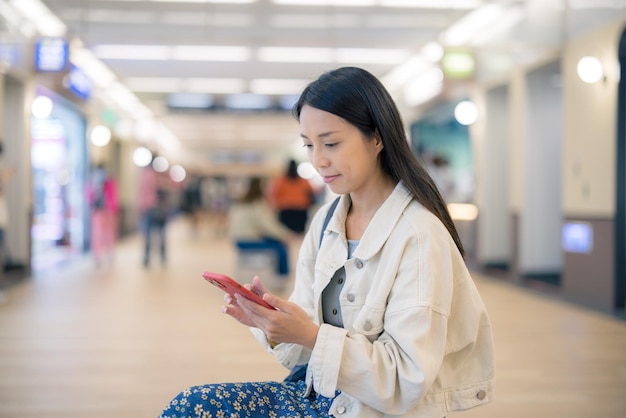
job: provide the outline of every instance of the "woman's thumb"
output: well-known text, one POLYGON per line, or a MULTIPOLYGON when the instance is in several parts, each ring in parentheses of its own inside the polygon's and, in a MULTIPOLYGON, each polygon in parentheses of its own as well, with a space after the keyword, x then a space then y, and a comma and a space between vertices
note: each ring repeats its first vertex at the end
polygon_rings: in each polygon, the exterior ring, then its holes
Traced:
POLYGON ((252 283, 252 291, 257 294, 257 295, 262 296, 266 293, 267 293, 266 289, 264 288, 259 277, 260 276, 254 276, 252 283))

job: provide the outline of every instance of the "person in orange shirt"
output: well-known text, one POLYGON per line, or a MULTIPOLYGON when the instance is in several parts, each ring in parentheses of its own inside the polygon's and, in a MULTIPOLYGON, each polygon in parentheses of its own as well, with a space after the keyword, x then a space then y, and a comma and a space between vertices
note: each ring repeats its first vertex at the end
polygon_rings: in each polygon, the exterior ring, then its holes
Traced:
POLYGON ((314 200, 314 191, 309 181, 299 176, 297 172, 297 164, 295 160, 291 159, 288 163, 287 169, 284 175, 277 177, 270 186, 268 198, 276 211, 277 211, 280 222, 296 233, 304 233, 308 220, 308 212, 314 200))

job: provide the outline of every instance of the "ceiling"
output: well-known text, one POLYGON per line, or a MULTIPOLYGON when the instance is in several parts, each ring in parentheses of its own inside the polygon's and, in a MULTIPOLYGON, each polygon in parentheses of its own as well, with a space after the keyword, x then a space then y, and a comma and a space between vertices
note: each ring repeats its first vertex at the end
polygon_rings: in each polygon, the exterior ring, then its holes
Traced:
MULTIPOLYGON (((69 38, 77 38, 97 55, 176 136, 182 146, 181 154, 191 157, 233 148, 269 150, 293 142, 297 136, 297 125, 287 111, 277 110, 280 98, 291 99, 309 81, 324 71, 344 65, 362 66, 389 83, 393 72, 416 57, 424 58, 427 45, 437 41, 447 50, 463 49, 473 53, 477 61, 475 80, 484 81, 505 77, 510 70, 554 52, 567 39, 626 15, 626 0, 492 0, 367 0, 371 6, 355 6, 360 0, 342 0, 333 5, 333 0, 317 1, 323 5, 299 6, 287 3, 295 0, 236 0, 240 3, 230 4, 217 0, 168 1, 164 0, 41 0, 66 25, 69 38), (264 81, 286 79, 285 85, 270 87, 272 105, 272 111, 227 111, 224 106, 228 92, 250 93, 260 90, 264 81), (170 93, 195 92, 194 97, 214 100, 211 110, 173 109, 166 104, 170 93), (451 28, 478 9, 493 12, 495 20, 475 28, 465 28, 455 38, 451 28), (174 49, 180 47, 241 47, 234 50, 174 49), (405 7, 388 7, 383 4, 403 2, 405 7), (326 60, 313 58, 318 52, 327 53, 326 60), (277 47, 294 49, 270 50, 277 47), (314 48, 331 48, 320 51, 314 48)), ((401 103, 405 80, 389 87, 401 103)))

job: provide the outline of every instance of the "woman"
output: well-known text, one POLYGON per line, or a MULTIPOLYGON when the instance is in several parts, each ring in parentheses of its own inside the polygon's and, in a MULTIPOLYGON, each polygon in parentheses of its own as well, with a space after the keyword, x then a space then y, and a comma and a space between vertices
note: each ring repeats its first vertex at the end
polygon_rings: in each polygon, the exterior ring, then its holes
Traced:
POLYGON ((324 74, 305 89, 293 110, 311 161, 332 191, 342 196, 320 240, 320 234, 328 205, 316 213, 301 247, 294 290, 288 302, 264 291, 258 276, 251 288, 279 310, 269 310, 246 300, 227 298, 223 311, 251 328, 263 345, 289 370, 308 363, 304 379, 294 381, 212 385, 192 387, 175 398, 161 416, 202 416, 202 412, 263 416, 309 416, 364 417, 443 417, 451 411, 467 409, 491 401, 494 390, 494 363, 491 330, 488 315, 463 260, 463 246, 435 184, 411 152, 398 111, 389 94, 375 77, 360 68, 346 67, 324 74), (221 395, 216 409, 216 390, 221 395))
POLYGON ((284 175, 278 177, 272 182, 269 193, 269 199, 278 212, 279 219, 282 223, 293 231, 300 234, 304 233, 308 220, 308 213, 309 209, 313 203, 314 195, 313 189, 309 181, 298 175, 296 160, 289 160, 287 169, 284 175))
POLYGON ((250 181, 246 192, 241 199, 232 206, 229 216, 229 233, 231 238, 240 250, 249 250, 254 249, 275 251, 276 257, 275 272, 279 283, 284 285, 288 279, 289 269, 288 249, 285 241, 294 239, 295 235, 286 227, 279 222, 274 212, 267 202, 263 189, 261 179, 253 176, 250 181))

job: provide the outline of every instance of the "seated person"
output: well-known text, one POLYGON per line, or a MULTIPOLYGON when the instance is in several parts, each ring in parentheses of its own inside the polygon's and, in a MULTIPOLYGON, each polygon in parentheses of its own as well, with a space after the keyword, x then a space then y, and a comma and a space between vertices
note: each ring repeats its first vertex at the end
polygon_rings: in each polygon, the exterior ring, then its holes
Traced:
POLYGON ((276 253, 276 274, 280 282, 284 283, 289 275, 289 263, 287 241, 295 237, 294 233, 278 221, 277 216, 266 200, 261 179, 253 176, 250 180, 247 192, 238 200, 232 206, 229 213, 229 235, 240 250, 250 249, 271 250, 276 253))

